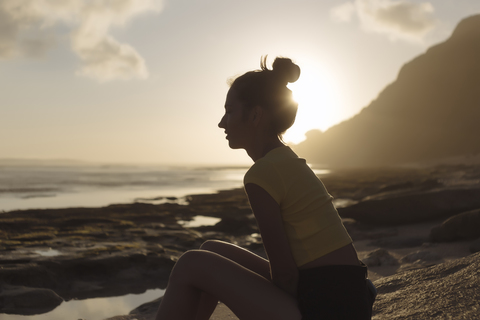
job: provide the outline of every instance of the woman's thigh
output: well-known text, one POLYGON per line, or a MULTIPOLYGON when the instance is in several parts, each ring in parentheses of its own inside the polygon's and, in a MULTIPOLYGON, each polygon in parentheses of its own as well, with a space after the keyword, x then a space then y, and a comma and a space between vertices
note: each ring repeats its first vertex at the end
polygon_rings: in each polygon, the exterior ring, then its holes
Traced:
POLYGON ((181 285, 186 285, 216 297, 230 308, 240 319, 257 320, 273 319, 282 320, 300 320, 301 316, 295 298, 274 285, 267 279, 261 275, 235 262, 216 253, 203 250, 193 250, 186 253, 180 258, 172 272, 171 280, 175 286, 175 281, 179 281, 181 285))
POLYGON ((209 240, 202 244, 200 249, 210 251, 216 253, 229 259, 259 274, 268 279, 271 279, 270 272, 270 266, 268 260, 243 248, 233 244, 226 242, 215 240, 209 240))

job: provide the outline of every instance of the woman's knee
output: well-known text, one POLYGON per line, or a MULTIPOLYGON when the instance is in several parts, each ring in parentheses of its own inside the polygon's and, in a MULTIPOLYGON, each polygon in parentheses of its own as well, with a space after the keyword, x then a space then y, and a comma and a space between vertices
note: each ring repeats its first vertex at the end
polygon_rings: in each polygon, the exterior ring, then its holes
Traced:
POLYGON ((182 254, 176 263, 171 273, 170 278, 176 278, 174 277, 182 278, 187 276, 196 265, 197 265, 200 258, 199 255, 202 251, 198 250, 189 250, 182 254))
POLYGON ((218 252, 223 247, 226 245, 227 245, 227 243, 222 241, 216 240, 208 240, 204 242, 200 247, 201 250, 205 250, 214 252, 218 252))
POLYGON ((212 272, 212 264, 216 261, 215 259, 217 255, 208 251, 200 250, 190 250, 186 252, 179 258, 171 272, 169 282, 178 282, 188 284, 195 282, 197 278, 202 277, 208 276, 208 274, 212 272))

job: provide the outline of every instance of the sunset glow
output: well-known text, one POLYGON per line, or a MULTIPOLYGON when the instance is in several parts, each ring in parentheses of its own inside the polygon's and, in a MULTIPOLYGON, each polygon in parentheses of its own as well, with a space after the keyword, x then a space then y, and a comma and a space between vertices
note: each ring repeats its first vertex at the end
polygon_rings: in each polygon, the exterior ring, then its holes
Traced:
POLYGON ((305 132, 314 129, 325 130, 357 114, 373 100, 388 84, 394 82, 402 66, 434 45, 446 40, 459 22, 466 17, 480 12, 480 2, 476 0, 443 0, 434 2, 398 0, 302 1, 223 1, 124 0, 115 5, 106 0, 86 1, 31 1, 1 0, 0 5, 0 88, 0 158, 29 159, 70 159, 114 163, 252 163, 244 151, 230 151, 217 124, 222 114, 225 95, 228 90, 227 79, 258 68, 261 56, 268 55, 270 64, 276 56, 289 57, 301 67, 301 79, 290 85, 299 104, 297 121, 284 137, 284 141, 297 143, 303 140, 305 132))
POLYGON ((284 141, 289 142, 298 143, 304 140, 306 132, 313 129, 319 129, 324 131, 333 125, 338 122, 339 108, 338 86, 333 75, 312 65, 304 65, 301 76, 299 80, 289 86, 293 92, 294 98, 299 104, 296 120, 294 125, 288 130, 284 136, 284 141))

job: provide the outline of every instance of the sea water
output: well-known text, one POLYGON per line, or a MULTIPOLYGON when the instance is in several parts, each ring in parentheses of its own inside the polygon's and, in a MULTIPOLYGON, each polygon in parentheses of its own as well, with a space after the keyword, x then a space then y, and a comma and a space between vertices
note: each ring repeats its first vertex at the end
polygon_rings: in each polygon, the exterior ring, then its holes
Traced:
POLYGON ((241 187, 243 176, 247 170, 248 166, 184 166, 108 165, 22 166, 0 166, 0 212, 21 209, 35 209, 77 207, 97 207, 121 203, 143 202, 158 203, 173 197, 180 198, 188 194, 211 193, 220 190, 241 187))

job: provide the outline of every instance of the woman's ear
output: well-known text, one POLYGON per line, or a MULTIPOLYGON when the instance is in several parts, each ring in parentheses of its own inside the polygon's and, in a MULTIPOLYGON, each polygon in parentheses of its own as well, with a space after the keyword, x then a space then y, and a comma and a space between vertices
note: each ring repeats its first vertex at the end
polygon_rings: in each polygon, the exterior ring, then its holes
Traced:
POLYGON ((252 118, 253 124, 254 126, 258 126, 260 123, 264 115, 264 110, 263 108, 259 106, 255 106, 252 113, 252 118))

